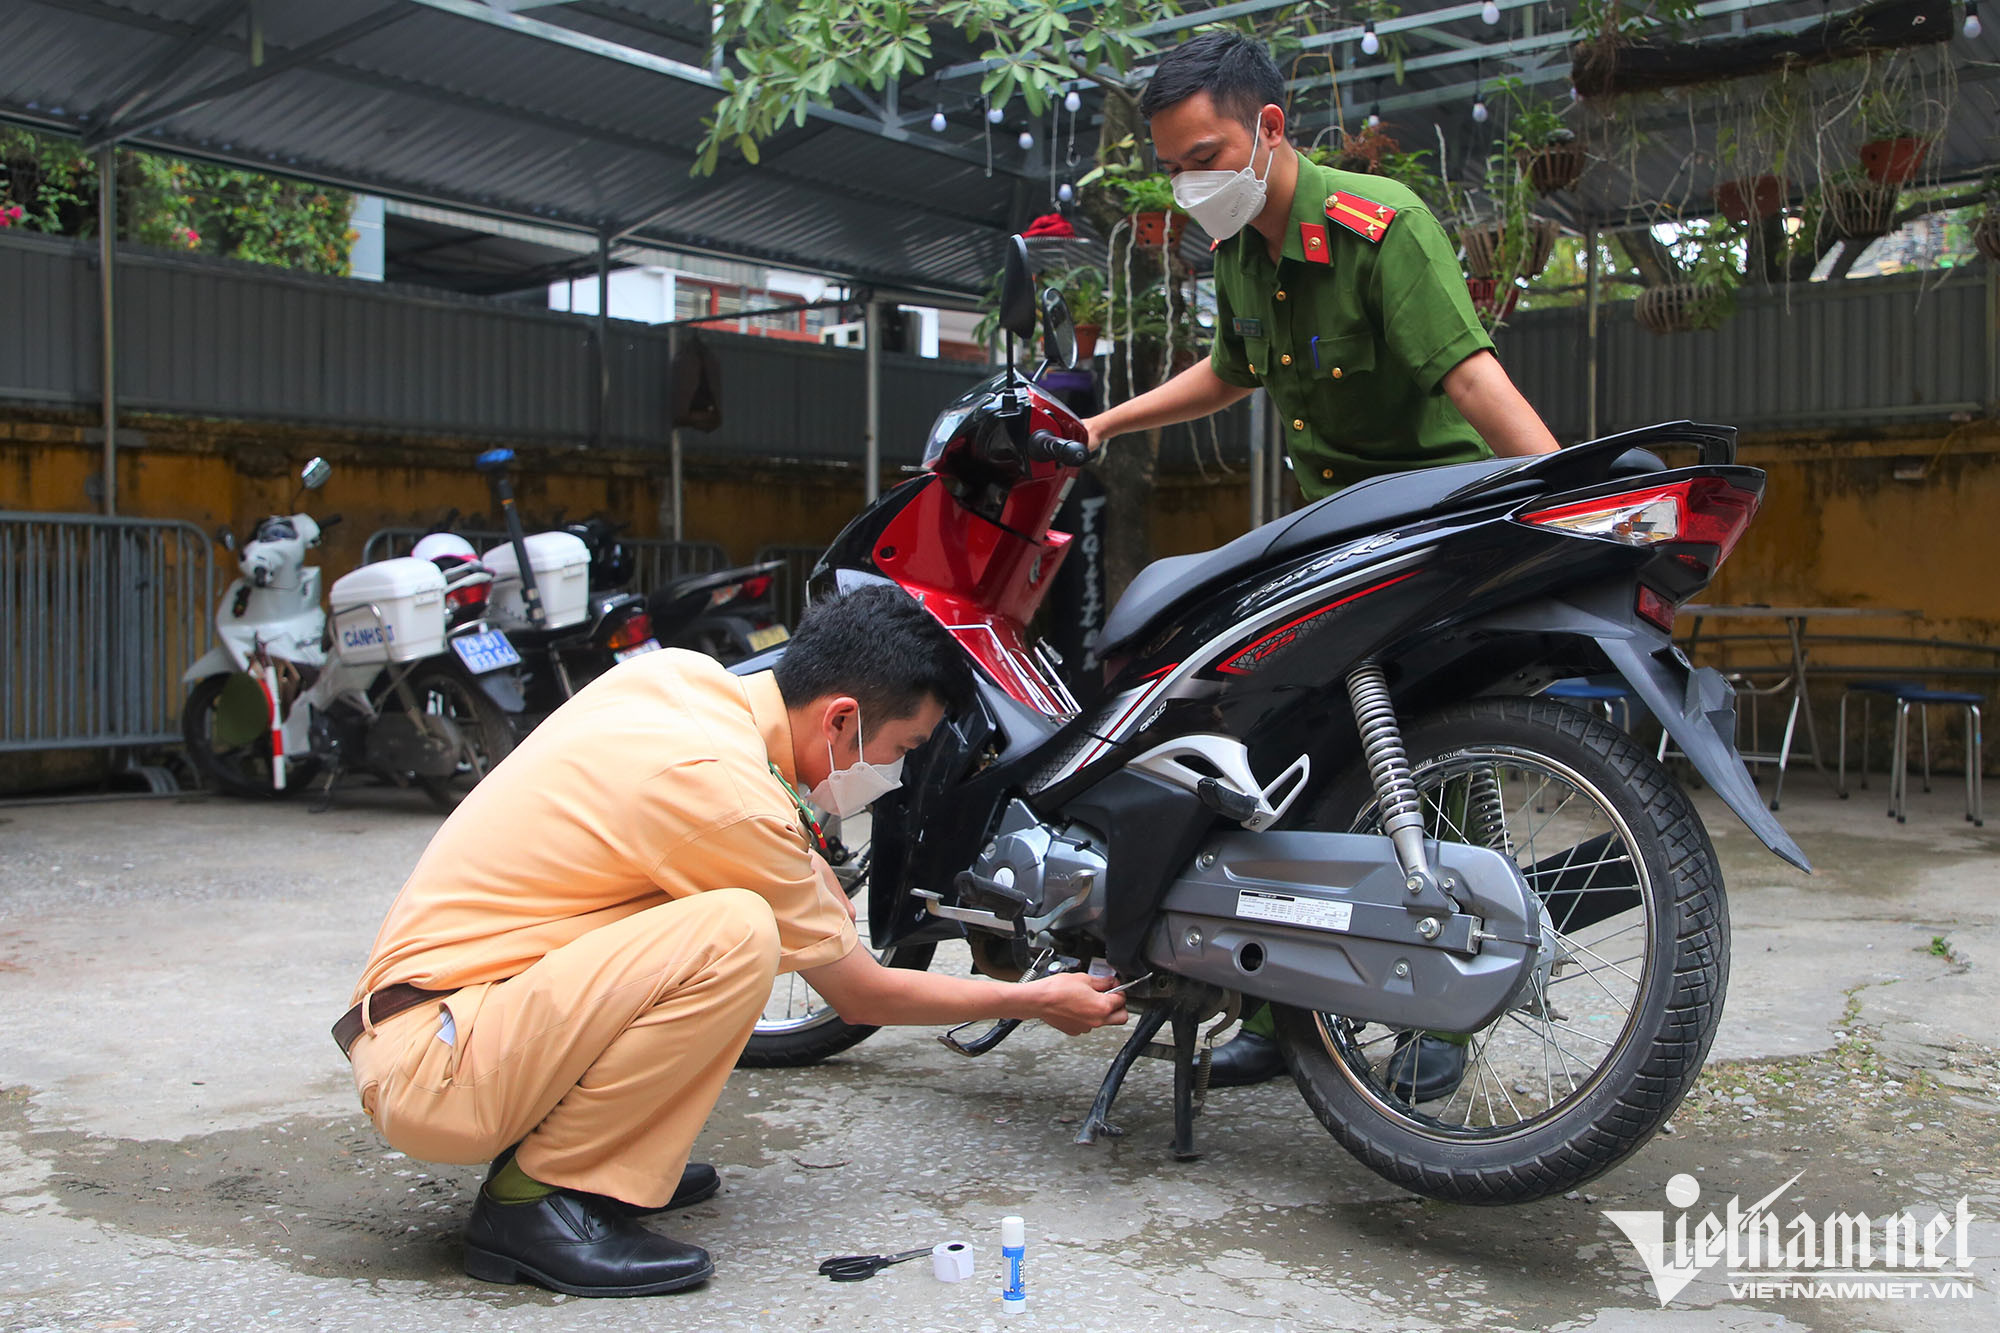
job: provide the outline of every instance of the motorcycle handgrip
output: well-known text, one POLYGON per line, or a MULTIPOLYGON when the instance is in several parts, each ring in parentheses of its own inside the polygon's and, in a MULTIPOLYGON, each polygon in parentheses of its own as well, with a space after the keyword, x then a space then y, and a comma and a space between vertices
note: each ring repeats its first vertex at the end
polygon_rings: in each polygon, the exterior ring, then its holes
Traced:
POLYGON ((336 513, 317 520, 317 524, 322 533, 343 521, 343 515, 336 513))
POLYGON ((1088 464, 1092 455, 1087 443, 1071 440, 1048 431, 1035 431, 1030 436, 1028 454, 1031 459, 1055 462, 1063 466, 1080 468, 1088 464))

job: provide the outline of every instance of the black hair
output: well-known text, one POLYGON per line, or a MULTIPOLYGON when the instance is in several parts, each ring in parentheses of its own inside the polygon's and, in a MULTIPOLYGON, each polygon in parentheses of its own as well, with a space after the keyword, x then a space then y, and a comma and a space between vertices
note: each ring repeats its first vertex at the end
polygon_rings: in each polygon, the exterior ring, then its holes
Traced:
POLYGON ((1140 115, 1150 118, 1200 92, 1208 92, 1218 111, 1235 118, 1253 129, 1264 105, 1285 105, 1284 81, 1268 50, 1261 44, 1232 30, 1216 30, 1193 37, 1161 58, 1139 101, 1140 115))
POLYGON ((871 729, 884 722, 914 717, 927 697, 937 698, 950 712, 968 706, 973 685, 961 649, 936 619, 909 594, 894 586, 868 585, 811 604, 773 672, 787 707, 797 707, 826 696, 849 695, 856 699, 871 729))

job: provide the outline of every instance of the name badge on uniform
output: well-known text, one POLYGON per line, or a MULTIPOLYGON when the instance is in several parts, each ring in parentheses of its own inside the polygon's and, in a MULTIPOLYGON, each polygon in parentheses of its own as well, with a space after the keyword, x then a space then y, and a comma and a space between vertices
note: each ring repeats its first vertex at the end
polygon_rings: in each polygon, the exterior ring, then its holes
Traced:
POLYGON ((1259 318, 1234 317, 1232 321, 1233 331, 1239 337, 1261 337, 1265 336, 1263 321, 1259 318))

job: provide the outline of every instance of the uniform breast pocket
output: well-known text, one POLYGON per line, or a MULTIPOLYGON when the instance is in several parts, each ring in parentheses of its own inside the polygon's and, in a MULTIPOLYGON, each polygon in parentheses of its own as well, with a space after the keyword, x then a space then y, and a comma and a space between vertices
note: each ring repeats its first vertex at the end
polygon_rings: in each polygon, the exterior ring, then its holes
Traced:
POLYGON ((1364 379, 1374 371, 1376 360, 1375 339, 1371 333, 1320 335, 1312 342, 1314 379, 1337 389, 1352 387, 1352 381, 1364 379))

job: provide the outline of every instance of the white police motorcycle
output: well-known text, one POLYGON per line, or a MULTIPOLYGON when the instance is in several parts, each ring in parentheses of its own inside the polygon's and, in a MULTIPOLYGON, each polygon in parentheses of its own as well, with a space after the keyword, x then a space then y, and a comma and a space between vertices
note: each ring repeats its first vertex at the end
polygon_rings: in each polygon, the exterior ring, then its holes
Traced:
MULTIPOLYGON (((339 515, 320 521, 302 512, 265 517, 239 552, 240 575, 223 594, 215 612, 216 645, 188 669, 182 731, 191 761, 211 786, 241 797, 273 797, 296 790, 323 774, 327 792, 343 774, 365 773, 397 785, 418 785, 446 808, 514 747, 515 730, 508 714, 522 711, 518 656, 504 635, 477 621, 448 626, 446 575, 430 561, 407 556, 366 564, 333 582, 330 619, 321 605, 321 571, 305 559, 339 515)), ((317 457, 303 469, 301 492, 323 486, 332 468, 317 457)), ((218 538, 232 552, 237 546, 226 529, 218 538)))

